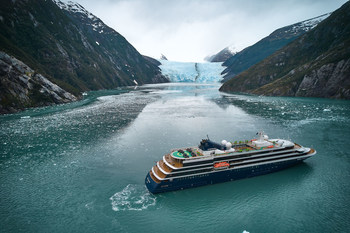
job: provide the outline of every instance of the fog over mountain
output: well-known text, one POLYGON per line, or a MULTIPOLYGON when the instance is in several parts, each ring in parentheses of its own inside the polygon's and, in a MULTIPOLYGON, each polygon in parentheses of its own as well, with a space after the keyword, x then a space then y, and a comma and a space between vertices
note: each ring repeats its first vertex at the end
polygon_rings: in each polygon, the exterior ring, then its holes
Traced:
POLYGON ((318 1, 306 0, 289 0, 285 1, 269 0, 265 1, 255 0, 248 1, 240 0, 189 0, 166 1, 156 0, 133 0, 129 1, 115 0, 76 0, 89 11, 100 18, 108 25, 123 35, 140 53, 157 58, 162 53, 166 55, 169 60, 180 61, 200 62, 207 56, 216 53, 227 46, 232 44, 238 52, 265 37, 278 28, 318 16, 335 10, 347 1, 345 0, 335 0, 331 1, 323 0, 318 1))

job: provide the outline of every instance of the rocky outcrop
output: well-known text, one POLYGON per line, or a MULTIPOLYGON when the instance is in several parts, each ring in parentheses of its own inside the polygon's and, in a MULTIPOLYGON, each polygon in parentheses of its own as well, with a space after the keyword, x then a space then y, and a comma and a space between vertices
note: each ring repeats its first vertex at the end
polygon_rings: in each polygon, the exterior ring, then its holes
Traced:
POLYGON ((0 114, 16 112, 25 108, 65 103, 78 100, 73 94, 71 94, 50 81, 42 75, 36 72, 21 61, 1 51, 0 52, 0 114))
POLYGON ((313 70, 307 75, 305 75, 294 96, 316 97, 341 98, 350 99, 350 63, 350 59, 346 60, 342 60, 337 63, 331 63, 324 65, 317 70, 313 70))

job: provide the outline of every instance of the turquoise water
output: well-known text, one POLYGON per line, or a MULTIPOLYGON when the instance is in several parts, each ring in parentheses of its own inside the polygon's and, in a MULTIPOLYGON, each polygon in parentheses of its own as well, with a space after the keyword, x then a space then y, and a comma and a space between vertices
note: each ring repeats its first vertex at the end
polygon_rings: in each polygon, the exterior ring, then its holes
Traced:
POLYGON ((217 85, 166 84, 110 91, 91 92, 80 102, 52 107, 33 109, 14 115, 0 116, 0 232, 241 232, 245 230, 251 233, 266 232, 350 232, 350 145, 349 141, 350 123, 350 101, 309 98, 291 98, 220 94, 217 85), (251 139, 258 130, 263 130, 272 138, 287 138, 305 146, 313 146, 318 154, 300 165, 277 173, 231 182, 157 195, 150 194, 144 186, 144 178, 153 164, 172 148, 196 145, 208 134, 212 140, 220 141, 224 139, 232 141, 251 139))

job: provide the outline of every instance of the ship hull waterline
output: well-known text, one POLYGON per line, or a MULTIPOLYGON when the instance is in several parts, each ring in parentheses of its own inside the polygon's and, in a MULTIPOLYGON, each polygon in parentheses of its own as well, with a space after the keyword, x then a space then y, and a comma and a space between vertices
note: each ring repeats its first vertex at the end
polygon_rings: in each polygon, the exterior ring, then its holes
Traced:
POLYGON ((169 180, 158 183, 154 181, 151 177, 150 172, 146 175, 145 182, 146 186, 151 193, 155 194, 165 192, 180 190, 213 184, 242 179, 257 176, 263 175, 279 171, 299 164, 309 157, 292 160, 283 161, 246 167, 234 169, 227 169, 205 174, 199 175, 194 175, 182 178, 173 179, 172 181, 169 180))

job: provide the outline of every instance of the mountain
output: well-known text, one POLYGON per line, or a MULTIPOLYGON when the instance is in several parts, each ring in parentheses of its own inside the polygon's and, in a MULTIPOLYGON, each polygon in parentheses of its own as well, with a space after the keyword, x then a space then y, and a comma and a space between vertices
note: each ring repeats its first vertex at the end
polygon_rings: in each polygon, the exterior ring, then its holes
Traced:
POLYGON ((213 54, 215 55, 205 57, 204 60, 210 62, 224 62, 231 57, 236 54, 235 50, 234 50, 235 48, 231 46, 225 48, 216 54, 213 54))
MULTIPOLYGON (((117 32, 103 23, 100 19, 87 11, 79 4, 70 2, 66 3, 58 1, 54 2, 50 0, 32 0, 20 1, 2 0, 0 8, 0 50, 17 59, 58 86, 78 97, 81 92, 90 90, 107 89, 130 85, 169 81, 161 73, 155 62, 142 56, 126 39, 117 32)), ((0 101, 1 106, 9 102, 3 97, 0 101)), ((31 106, 37 106, 34 102, 31 106)))
POLYGON ((310 30, 330 15, 331 14, 325 14, 320 16, 278 29, 273 32, 268 36, 264 38, 255 44, 235 54, 226 60, 222 65, 227 67, 223 72, 224 77, 224 81, 226 81, 233 77, 272 54, 276 51, 310 30))
POLYGON ((285 96, 303 96, 316 97, 339 98, 350 99, 350 2, 347 2, 316 27, 262 61, 223 84, 219 90, 229 92, 245 92, 262 95, 285 96))
POLYGON ((168 60, 166 56, 162 54, 161 53, 160 60, 168 60))

